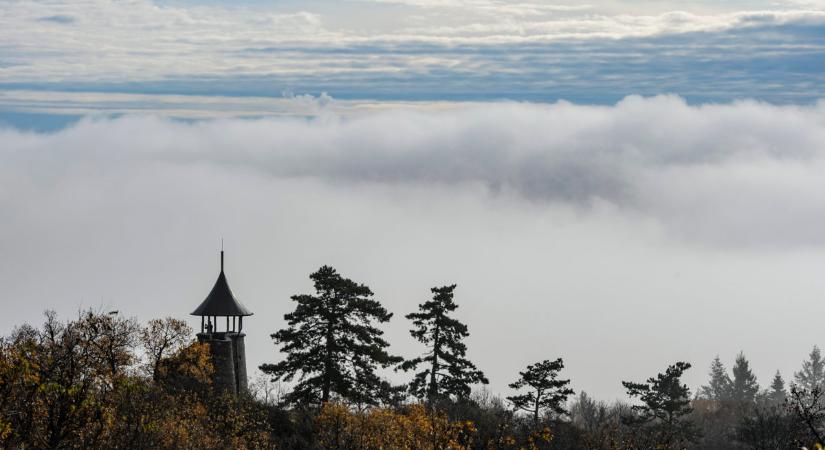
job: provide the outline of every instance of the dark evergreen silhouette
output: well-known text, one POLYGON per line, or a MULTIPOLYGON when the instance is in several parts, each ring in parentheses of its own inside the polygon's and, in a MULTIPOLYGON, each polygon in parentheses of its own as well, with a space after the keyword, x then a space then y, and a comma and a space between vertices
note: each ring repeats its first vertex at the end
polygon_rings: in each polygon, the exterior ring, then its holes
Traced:
POLYGON ((723 401, 730 399, 732 381, 731 380, 724 365, 721 361, 719 356, 717 355, 711 364, 709 375, 709 380, 708 385, 702 386, 699 391, 701 397, 712 400, 723 401))
POLYGON ((798 372, 794 373, 795 384, 800 388, 810 392, 817 388, 822 389, 825 384, 825 361, 822 357, 818 346, 814 346, 810 354, 808 360, 803 362, 802 369, 798 372))
POLYGON ((461 341, 469 335, 467 326, 449 316, 458 306, 453 300, 454 285, 432 288, 433 299, 419 305, 419 312, 408 314, 406 318, 412 320, 415 328, 410 331, 411 335, 431 350, 423 355, 404 362, 400 368, 406 371, 425 366, 424 370, 416 373, 409 386, 410 393, 419 398, 425 398, 431 401, 451 395, 460 398, 467 398, 471 392, 470 386, 477 383, 488 384, 486 377, 475 365, 466 358, 466 345, 461 341))
POLYGON ((388 322, 392 315, 376 301, 370 288, 343 277, 332 267, 324 266, 310 276, 314 283, 316 295, 296 295, 291 297, 297 304, 294 312, 284 315, 289 327, 271 335, 276 344, 281 345, 281 350, 288 358, 276 364, 264 364, 259 368, 277 380, 290 381, 297 378, 298 382, 285 399, 290 403, 317 403, 331 401, 333 393, 339 398, 362 404, 377 404, 388 392, 388 384, 379 378, 375 371, 402 362, 401 357, 391 356, 385 349, 390 345, 381 337, 383 333, 374 324, 388 322))
POLYGON ((742 410, 732 399, 733 381, 718 354, 713 360, 710 367, 708 384, 700 388, 699 395, 695 407, 699 410, 694 418, 695 422, 702 430, 702 436, 695 447, 710 450, 720 450, 727 449, 730 445, 732 428, 739 423, 742 410))
POLYGON ((534 425, 538 425, 541 412, 550 412, 560 415, 565 415, 569 414, 565 407, 568 397, 574 394, 573 390, 568 387, 570 380, 562 380, 558 378, 560 372, 564 367, 563 360, 559 358, 554 361, 546 360, 532 365, 528 365, 525 371, 519 372, 520 378, 516 382, 509 384, 510 388, 517 390, 528 389, 526 393, 507 397, 515 409, 529 412, 532 416, 534 425))
POLYGON ((737 356, 734 365, 732 369, 733 377, 731 385, 731 399, 739 405, 742 406, 752 405, 755 401, 759 390, 759 386, 756 377, 750 369, 748 360, 741 351, 737 356))
POLYGON ((643 404, 631 406, 634 414, 624 418, 624 422, 639 429, 640 433, 645 436, 647 444, 639 447, 644 448, 649 445, 654 445, 650 448, 671 449, 680 448, 697 437, 697 433, 693 422, 686 417, 694 411, 690 404, 690 389, 681 380, 682 374, 692 366, 687 362, 678 362, 667 368, 665 372, 650 378, 644 383, 622 382, 629 396, 638 398, 643 404))
POLYGON ((767 395, 769 402, 775 405, 780 405, 784 403, 787 398, 787 391, 785 386, 785 382, 778 369, 774 377, 767 395))

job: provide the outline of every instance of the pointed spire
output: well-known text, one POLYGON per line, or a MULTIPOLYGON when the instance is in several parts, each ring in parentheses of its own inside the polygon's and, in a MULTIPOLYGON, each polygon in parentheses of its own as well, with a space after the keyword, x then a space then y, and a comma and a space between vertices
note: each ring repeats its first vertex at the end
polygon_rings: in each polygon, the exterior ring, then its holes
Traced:
POLYGON ((230 289, 224 273, 224 252, 222 248, 221 253, 221 270, 215 284, 207 297, 192 314, 199 316, 246 316, 253 314, 245 307, 235 298, 230 289))

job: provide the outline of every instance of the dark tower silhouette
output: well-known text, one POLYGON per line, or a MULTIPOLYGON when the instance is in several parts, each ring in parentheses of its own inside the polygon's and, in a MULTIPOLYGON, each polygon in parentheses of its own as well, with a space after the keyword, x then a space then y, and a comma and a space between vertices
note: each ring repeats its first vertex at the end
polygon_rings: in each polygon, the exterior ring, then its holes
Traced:
POLYGON ((247 385, 245 350, 243 327, 243 317, 253 314, 235 298, 230 289, 224 273, 224 253, 221 249, 221 270, 216 283, 207 297, 191 315, 201 316, 201 332, 197 334, 198 341, 210 345, 212 361, 215 369, 213 377, 213 386, 219 390, 224 390, 237 394, 246 391, 247 385), (219 318, 225 318, 225 327, 223 331, 219 331, 219 318))

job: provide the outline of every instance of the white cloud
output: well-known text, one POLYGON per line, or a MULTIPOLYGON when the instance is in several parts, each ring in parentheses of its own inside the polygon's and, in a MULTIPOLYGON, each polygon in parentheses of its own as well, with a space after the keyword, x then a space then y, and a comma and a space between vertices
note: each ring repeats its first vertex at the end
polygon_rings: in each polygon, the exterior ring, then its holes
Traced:
MULTIPOLYGON (((720 244, 771 246, 825 244, 818 230, 825 226, 825 185, 820 176, 825 166, 825 103, 810 107, 782 107, 750 102, 721 105, 690 106, 677 96, 651 98, 629 97, 613 107, 579 106, 562 102, 551 105, 509 103, 452 105, 452 109, 393 109, 379 114, 357 109, 357 105, 324 107, 311 98, 285 99, 294 107, 292 115, 315 115, 316 119, 221 120, 187 124, 146 117, 131 117, 115 120, 87 120, 74 127, 51 135, 25 135, 13 130, 3 131, 3 158, 12 161, 26 161, 33 156, 75 163, 126 164, 227 164, 279 178, 310 178, 349 184, 392 185, 398 184, 485 185, 493 194, 510 191, 541 204, 571 204, 585 209, 604 202, 627 213, 651 217, 675 235, 720 244), (151 138, 121 142, 124 136, 146 136, 151 138), (348 119, 335 111, 347 111, 348 119)), ((21 168, 6 164, 6 172, 19 173, 21 168)))
POLYGON ((280 97, 256 97, 252 96, 238 97, 214 95, 157 95, 122 93, 48 91, 17 90, 0 90, 0 110, 49 115, 70 115, 94 117, 108 117, 116 115, 132 115, 149 114, 161 117, 185 119, 270 117, 278 116, 293 117, 315 117, 333 114, 340 117, 356 117, 387 110, 432 111, 457 109, 487 104, 482 102, 414 101, 385 101, 339 100, 324 92, 318 95, 300 94, 285 90, 280 97))
MULTIPOLYGON (((348 276, 369 284, 396 315, 388 333, 395 349, 408 356, 417 351, 400 316, 422 301, 433 284, 459 282, 460 316, 471 325, 470 353, 501 393, 523 364, 563 355, 575 387, 604 396, 621 395, 620 379, 643 379, 678 358, 695 362, 691 385, 704 381, 703 365, 719 352, 727 359, 744 349, 764 381, 779 367, 788 375, 819 336, 817 327, 800 326, 799 312, 815 310, 825 289, 825 176, 825 102, 809 106, 776 106, 755 102, 690 107, 678 97, 628 98, 611 107, 552 104, 352 101, 300 94, 281 98, 2 91, 0 111, 91 115, 71 128, 47 134, 0 128, 0 284, 4 289, 0 327, 7 330, 51 307, 70 314, 77 307, 103 303, 142 318, 186 314, 204 296, 214 277, 214 248, 219 236, 227 237, 232 288, 257 313, 249 325, 250 365, 277 358, 267 337, 290 307, 287 296, 310 288, 305 275, 322 264, 333 264, 348 276), (689 342, 678 329, 702 327, 689 342), (216 120, 181 122, 168 117, 216 120)), ((0 83, 124 83, 158 79, 187 84, 223 78, 240 87, 257 75, 285 82, 251 88, 256 95, 276 94, 309 77, 327 84, 414 91, 429 73, 447 90, 487 88, 499 76, 510 93, 526 87, 553 94, 564 80, 580 81, 579 92, 654 85, 657 93, 673 88, 673 78, 690 78, 685 90, 731 91, 742 85, 748 97, 764 87, 810 100, 815 94, 820 43, 807 29, 798 36, 765 33, 765 49, 724 34, 787 25, 823 25, 823 2, 815 0, 703 2, 636 1, 552 2, 476 0, 388 0, 307 4, 288 10, 274 6, 167 6, 147 0, 0 1, 0 83), (734 60, 740 54, 780 58, 780 65, 734 60), (704 73, 707 62, 731 61, 735 68, 704 73), (662 37, 662 41, 621 41, 623 52, 609 46, 613 39, 662 37), (672 45, 667 40, 692 31, 701 34, 672 45), (382 84, 382 77, 398 76, 402 84, 382 84), (795 76, 803 80, 791 90, 784 82, 795 76), (793 68, 797 57, 810 69, 793 68), (530 73, 535 84, 518 84, 530 73), (612 57, 621 63, 598 65, 612 57)))
POLYGON ((346 275, 371 286, 395 316, 387 331, 394 350, 409 357, 420 349, 409 337, 402 315, 413 310, 436 284, 458 282, 459 316, 471 326, 470 355, 491 378, 495 391, 504 392, 520 367, 544 358, 564 356, 574 387, 605 397, 622 396, 619 380, 642 379, 680 358, 696 363, 688 381, 694 387, 705 380, 704 367, 717 352, 727 359, 744 349, 763 381, 778 368, 789 374, 819 338, 817 327, 800 326, 799 311, 813 311, 825 290, 825 247, 821 231, 825 225, 825 106, 781 107, 749 102, 726 105, 689 106, 676 97, 630 98, 610 107, 505 103, 474 105, 439 111, 396 110, 343 118, 327 113, 312 119, 217 120, 185 123, 148 116, 88 120, 57 133, 43 134, 0 130, 0 284, 4 289, 0 327, 6 330, 50 307, 69 315, 79 306, 106 305, 144 319, 164 315, 183 317, 202 299, 215 279, 217 238, 226 237, 228 274, 234 291, 256 314, 247 324, 250 365, 278 358, 267 336, 281 325, 280 317, 292 308, 287 296, 311 289, 306 274, 323 264, 333 264, 346 275), (703 330, 683 337, 694 326, 703 330))
MULTIPOLYGON (((392 45, 472 45, 545 44, 563 40, 612 39, 666 35, 677 33, 719 31, 758 24, 779 24, 794 20, 822 23, 825 11, 792 9, 721 11, 688 11, 651 9, 647 13, 631 8, 614 10, 597 4, 584 9, 578 4, 554 4, 481 0, 444 2, 406 2, 414 10, 382 15, 380 20, 354 19, 344 22, 333 8, 318 6, 315 10, 239 7, 158 5, 149 0, 84 0, 76 1, 12 1, 0 3, 0 82, 9 83, 99 81, 130 81, 249 75, 292 76, 310 75, 332 77, 353 74, 363 75, 446 70, 468 62, 473 56, 442 55, 437 52, 418 54, 394 54, 392 45), (376 55, 367 50, 321 54, 311 48, 354 48, 360 46, 378 46, 385 50, 376 55), (268 48, 279 49, 275 52, 250 52, 268 48)), ((347 7, 348 16, 370 18, 372 4, 354 3, 347 7)))

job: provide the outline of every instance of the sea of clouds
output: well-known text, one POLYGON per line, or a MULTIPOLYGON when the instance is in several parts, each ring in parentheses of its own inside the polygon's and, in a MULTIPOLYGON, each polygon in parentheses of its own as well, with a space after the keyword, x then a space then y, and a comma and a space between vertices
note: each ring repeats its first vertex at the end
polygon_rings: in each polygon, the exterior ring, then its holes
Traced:
POLYGON ((361 114, 339 115, 332 100, 308 118, 182 120, 153 115, 87 118, 58 131, 46 133, 0 128, 0 301, 0 328, 8 330, 23 321, 38 321, 44 309, 57 309, 65 318, 86 307, 115 309, 143 320, 164 315, 184 317, 202 300, 215 280, 220 237, 226 240, 228 277, 236 295, 257 314, 246 323, 250 367, 279 358, 268 336, 283 325, 281 317, 293 308, 288 296, 312 290, 307 275, 324 263, 337 267, 344 275, 368 284, 395 317, 385 328, 394 351, 408 357, 421 350, 409 336, 405 315, 426 299, 433 285, 458 283, 459 318, 470 324, 469 354, 492 380, 494 391, 505 394, 518 369, 541 359, 563 356, 575 387, 608 399, 623 396, 620 380, 647 378, 678 358, 697 364, 688 381, 694 387, 705 381, 705 366, 718 353, 727 361, 743 349, 764 382, 779 368, 787 379, 819 337, 817 327, 806 325, 807 316, 819 310, 825 286, 825 145, 825 104, 782 106, 753 102, 693 106, 676 96, 629 97, 611 106, 501 102, 439 108, 383 109, 361 114))
MULTIPOLYGON (((342 185, 368 186, 371 190, 396 185, 483 186, 485 195, 496 196, 505 191, 528 200, 536 207, 571 206, 583 211, 609 206, 627 214, 645 216, 663 225, 672 236, 718 245, 779 246, 817 246, 825 243, 825 177, 825 103, 808 106, 777 106, 754 102, 691 106, 675 95, 649 98, 629 97, 613 106, 584 106, 567 103, 537 104, 508 102, 469 106, 443 111, 388 111, 348 118, 326 113, 310 119, 284 118, 249 120, 228 119, 185 122, 149 116, 129 116, 113 119, 87 119, 69 128, 50 134, 27 133, 10 128, 0 131, 3 181, 16 189, 34 189, 74 175, 76 167, 97 167, 101 170, 140 170, 148 166, 171 170, 205 164, 217 170, 246 170, 260 176, 281 179, 310 179, 342 185)), ((25 199, 6 191, 5 206, 25 199)))

